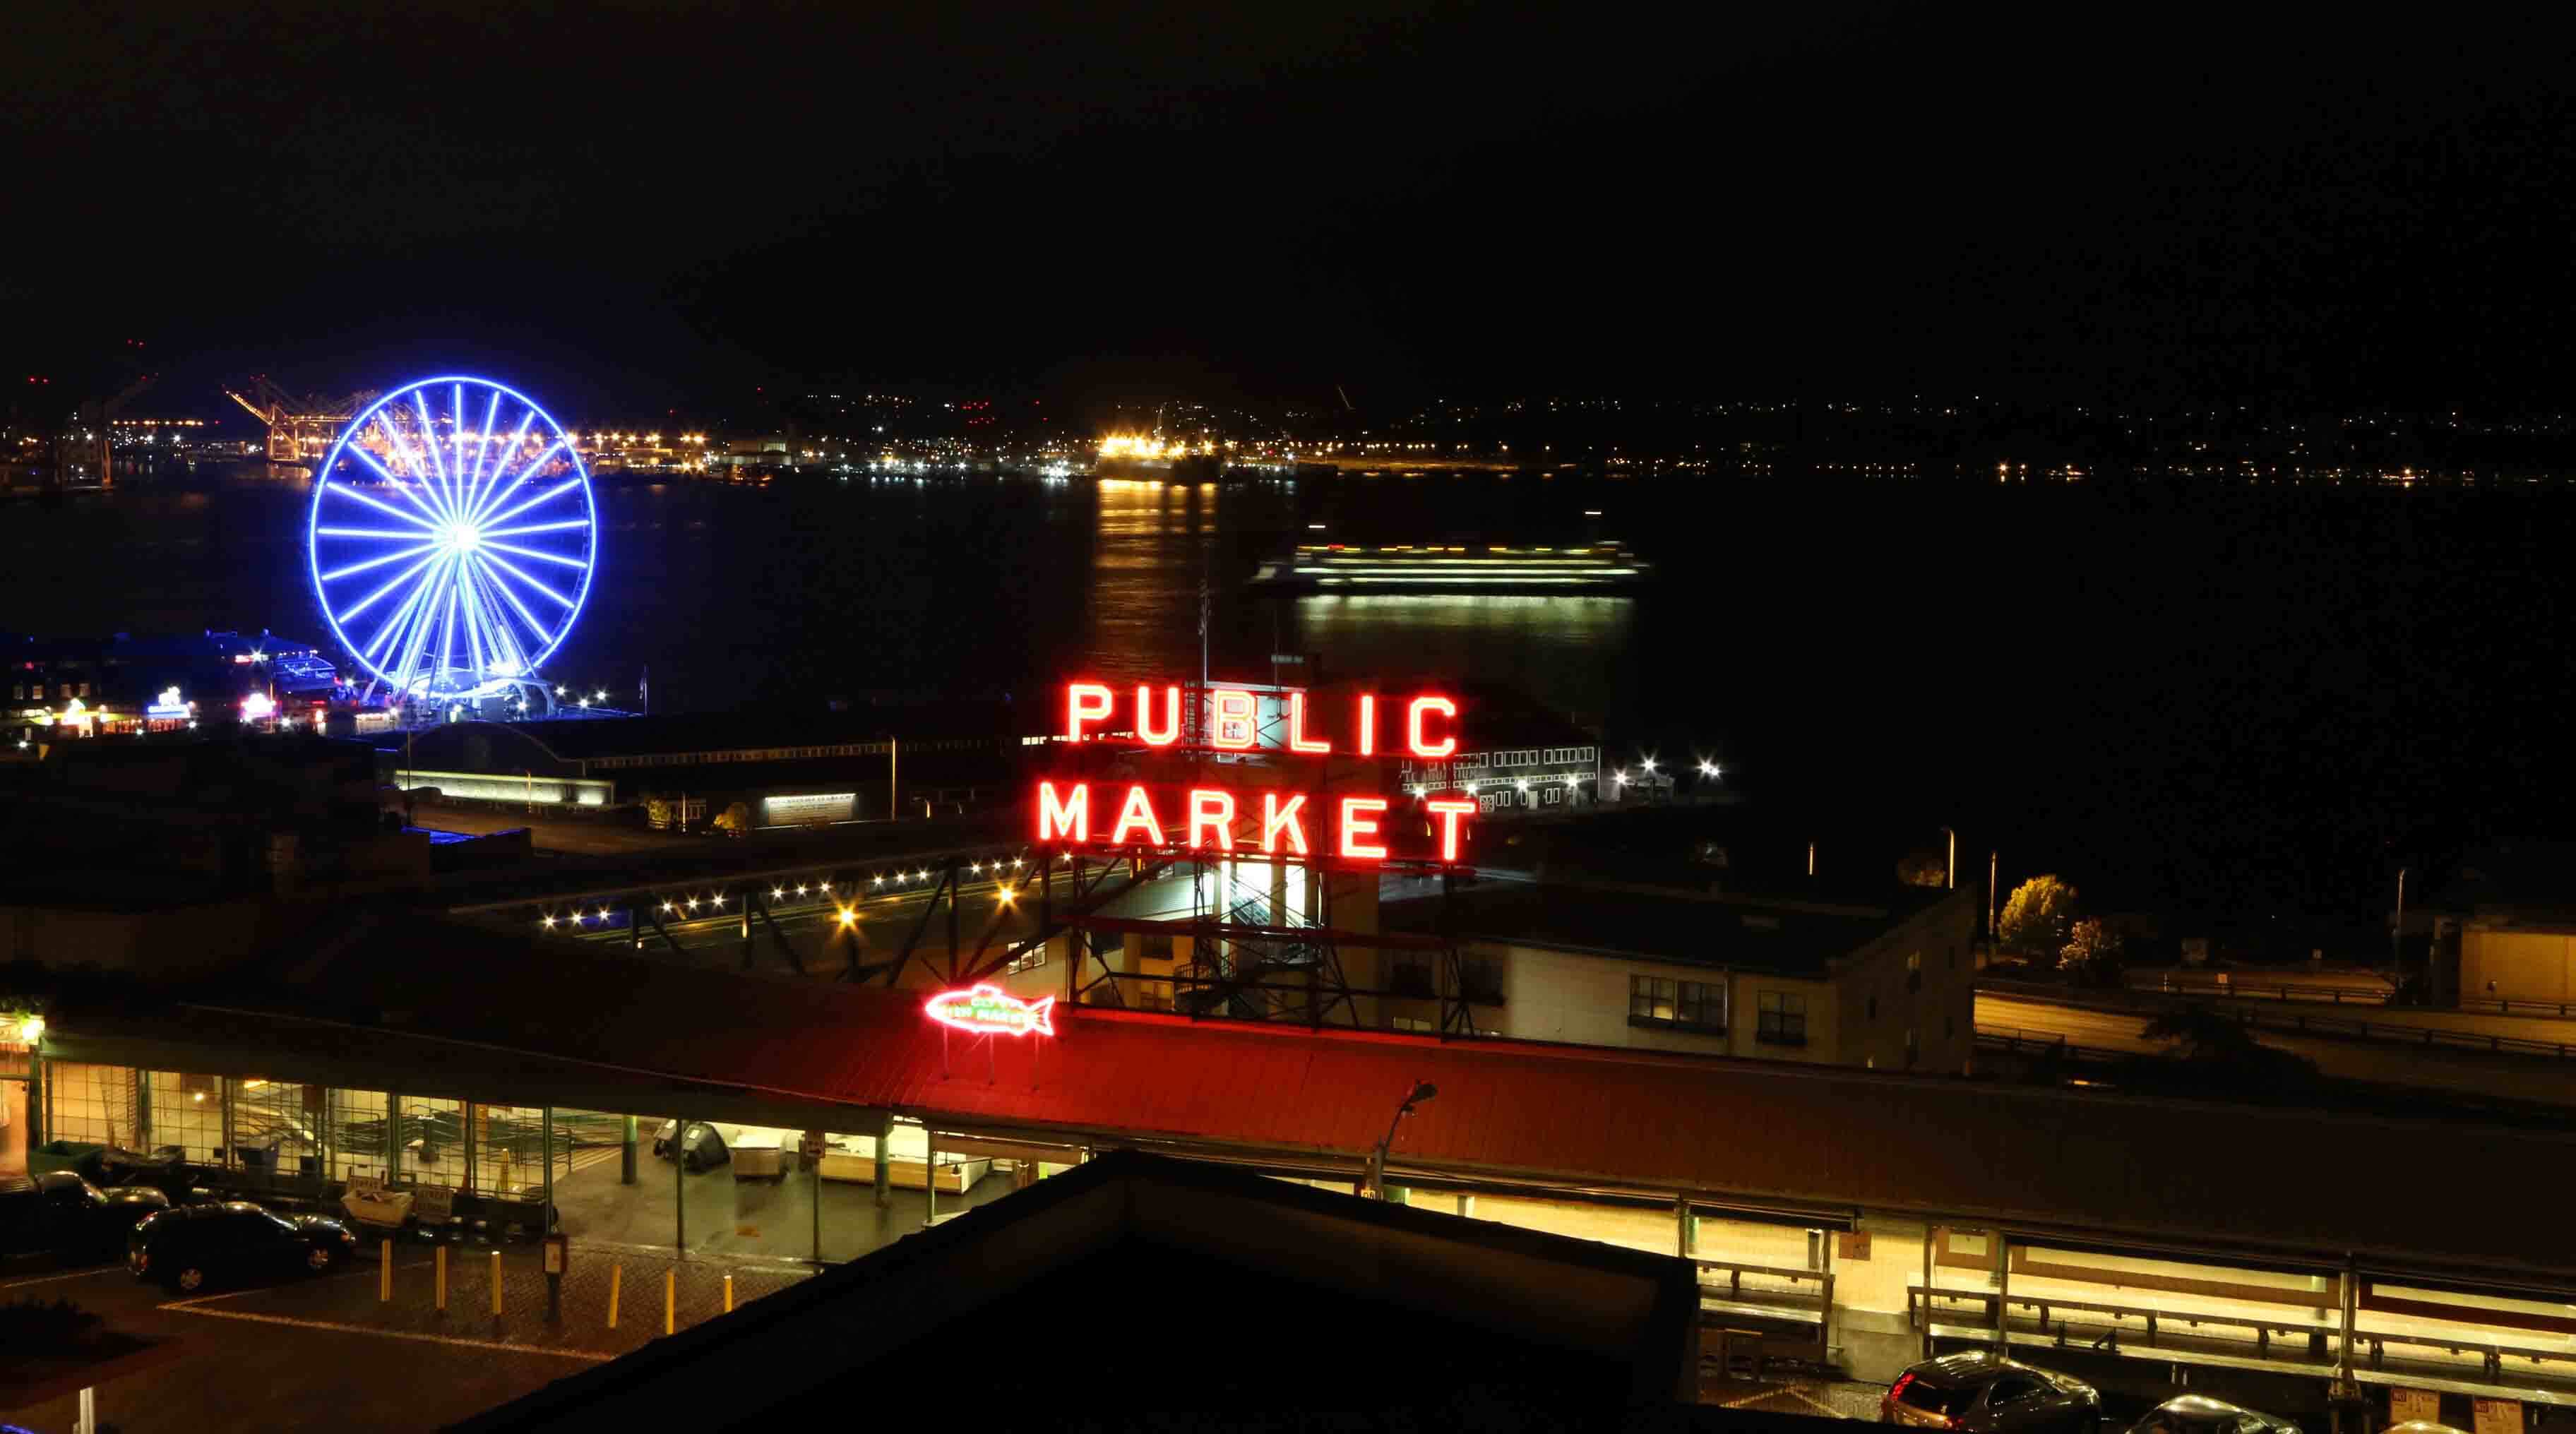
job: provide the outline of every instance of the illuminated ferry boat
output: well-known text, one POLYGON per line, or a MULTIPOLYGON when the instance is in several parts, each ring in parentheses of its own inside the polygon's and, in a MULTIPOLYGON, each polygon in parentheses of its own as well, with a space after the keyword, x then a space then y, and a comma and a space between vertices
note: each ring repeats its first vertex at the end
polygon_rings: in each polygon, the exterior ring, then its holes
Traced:
POLYGON ((1542 593, 1625 590, 1642 585, 1651 575, 1651 565, 1617 543, 1596 543, 1570 547, 1514 547, 1479 545, 1300 545, 1289 555, 1263 564, 1248 585, 1257 590, 1334 593, 1353 592, 1513 592, 1542 593))

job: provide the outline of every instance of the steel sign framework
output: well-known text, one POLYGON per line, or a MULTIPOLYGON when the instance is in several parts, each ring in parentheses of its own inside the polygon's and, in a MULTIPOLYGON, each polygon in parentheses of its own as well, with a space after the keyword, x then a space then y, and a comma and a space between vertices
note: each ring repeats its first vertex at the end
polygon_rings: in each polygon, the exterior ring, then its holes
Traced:
POLYGON ((431 701, 477 698, 532 680, 568 634, 587 597, 596 564, 599 525, 589 478, 566 432, 536 402, 498 382, 444 375, 394 388, 355 416, 319 467, 308 525, 308 556, 315 592, 328 622, 356 663, 396 693, 431 701))

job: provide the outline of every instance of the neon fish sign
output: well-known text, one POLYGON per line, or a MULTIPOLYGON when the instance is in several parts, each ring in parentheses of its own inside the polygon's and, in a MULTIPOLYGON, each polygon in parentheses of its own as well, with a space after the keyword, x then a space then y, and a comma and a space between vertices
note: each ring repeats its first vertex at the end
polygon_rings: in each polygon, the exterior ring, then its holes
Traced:
POLYGON ((1057 997, 1049 996, 1033 1002, 1014 997, 991 984, 979 984, 969 989, 944 992, 925 1002, 925 1012, 936 1021, 953 1028, 977 1034, 1054 1035, 1050 1012, 1057 997))

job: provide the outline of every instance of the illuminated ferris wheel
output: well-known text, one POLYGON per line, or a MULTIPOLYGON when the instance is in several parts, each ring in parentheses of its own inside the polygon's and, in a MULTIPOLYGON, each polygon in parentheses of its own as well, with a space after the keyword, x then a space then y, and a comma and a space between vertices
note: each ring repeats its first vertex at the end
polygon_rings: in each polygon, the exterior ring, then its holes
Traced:
POLYGON ((531 680, 569 632, 587 597, 597 554, 597 516, 587 475, 564 430, 532 400, 500 384, 477 378, 441 377, 414 382, 385 394, 350 422, 319 468, 308 525, 308 555, 315 591, 328 621, 355 662, 396 693, 431 701, 478 698, 531 680))

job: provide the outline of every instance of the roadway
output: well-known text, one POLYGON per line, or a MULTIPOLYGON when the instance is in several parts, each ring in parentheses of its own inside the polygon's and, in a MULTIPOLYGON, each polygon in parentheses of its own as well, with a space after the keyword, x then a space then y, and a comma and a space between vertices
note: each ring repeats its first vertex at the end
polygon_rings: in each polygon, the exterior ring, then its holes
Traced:
MULTIPOLYGON (((2256 1027, 2250 1032, 2260 1044, 2308 1058, 2327 1076, 2375 1083, 2576 1105, 2576 1060, 2467 1050, 2294 1033, 2256 1027)), ((2042 1040, 2064 1039, 2071 1046, 2149 1055, 2164 1048, 2139 1036, 2152 1013, 2092 1008, 1982 991, 1977 996, 1975 1022, 1980 1029, 2012 1030, 2042 1040)), ((2378 1023, 2383 1017, 2404 1014, 2439 1018, 2499 1020, 2446 1012, 2390 1012, 2374 1008, 2335 1013, 2378 1023)), ((2554 1027, 2553 1040, 2576 1040, 2567 1023, 2515 1018, 2517 1023, 2554 1027)), ((2292 1011, 2310 1008, 2291 1002, 2292 1011)))

